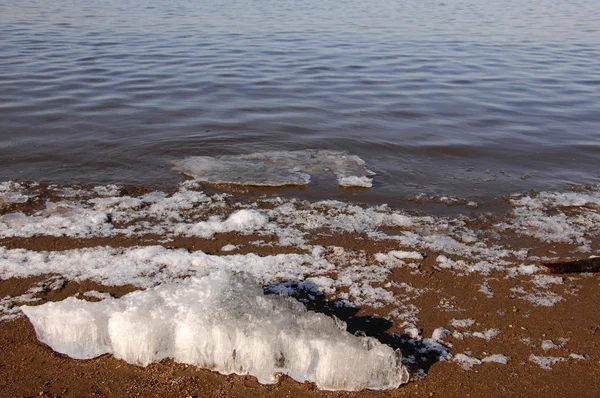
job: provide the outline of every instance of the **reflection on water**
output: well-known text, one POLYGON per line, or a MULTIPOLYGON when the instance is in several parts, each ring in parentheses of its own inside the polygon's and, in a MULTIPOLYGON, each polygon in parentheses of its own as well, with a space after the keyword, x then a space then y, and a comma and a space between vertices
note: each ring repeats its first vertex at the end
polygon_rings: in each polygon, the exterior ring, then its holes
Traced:
POLYGON ((571 183, 596 182, 600 169, 600 4, 595 0, 527 0, 368 1, 310 0, 173 1, 109 0, 99 2, 20 0, 5 0, 0 5, 0 180, 16 178, 58 182, 137 183, 154 186, 171 185, 180 178, 169 162, 186 157, 314 148, 346 151, 362 157, 376 173, 374 194, 388 197, 424 191, 486 196, 533 188, 552 189, 571 183))

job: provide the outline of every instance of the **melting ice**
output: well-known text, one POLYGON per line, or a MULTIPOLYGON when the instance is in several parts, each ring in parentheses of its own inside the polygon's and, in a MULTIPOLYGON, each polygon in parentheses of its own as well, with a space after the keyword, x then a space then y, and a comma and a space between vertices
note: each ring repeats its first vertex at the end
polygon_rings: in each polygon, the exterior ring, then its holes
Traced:
POLYGON ((276 151, 243 155, 227 155, 216 157, 202 156, 190 157, 173 163, 176 168, 200 181, 212 183, 222 183, 263 186, 306 185, 310 182, 311 174, 320 174, 327 173, 334 174, 340 186, 371 187, 374 173, 367 168, 365 162, 357 156, 340 151, 324 150, 304 150, 302 151, 276 151))
POLYGON ((262 383, 275 383, 279 374, 285 374, 300 382, 312 381, 321 389, 333 390, 390 389, 406 383, 410 375, 401 363, 401 353, 369 337, 356 337, 347 332, 345 323, 335 318, 309 311, 299 302, 289 297, 264 294, 260 285, 248 277, 220 271, 204 277, 194 277, 126 295, 119 299, 107 298, 100 302, 87 302, 72 297, 60 302, 20 307, 34 325, 39 339, 57 351, 78 359, 95 357, 107 353, 131 363, 144 366, 166 358, 228 374, 253 375, 262 383))

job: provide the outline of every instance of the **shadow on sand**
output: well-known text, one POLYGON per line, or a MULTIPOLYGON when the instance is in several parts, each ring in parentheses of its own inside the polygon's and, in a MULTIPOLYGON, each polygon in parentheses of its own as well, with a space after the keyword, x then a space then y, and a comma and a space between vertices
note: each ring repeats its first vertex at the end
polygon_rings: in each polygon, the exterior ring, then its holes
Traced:
POLYGON ((403 356, 403 362, 411 374, 411 379, 425 375, 434 363, 438 362, 447 351, 446 347, 439 345, 432 345, 430 341, 412 338, 406 334, 388 333, 389 329, 394 325, 391 321, 383 318, 372 316, 357 316, 360 308, 348 306, 340 300, 327 300, 324 294, 320 292, 320 288, 315 283, 304 281, 288 281, 272 284, 264 287, 265 294, 283 294, 295 298, 305 304, 308 310, 335 316, 347 323, 347 331, 355 335, 364 335, 376 338, 382 343, 401 351, 403 356))

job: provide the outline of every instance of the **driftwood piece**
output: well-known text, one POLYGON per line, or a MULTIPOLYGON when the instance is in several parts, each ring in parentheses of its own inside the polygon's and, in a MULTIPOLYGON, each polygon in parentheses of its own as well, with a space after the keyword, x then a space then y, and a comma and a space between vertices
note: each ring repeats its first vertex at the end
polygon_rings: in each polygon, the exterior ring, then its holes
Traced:
POLYGON ((557 274, 582 273, 600 272, 600 257, 594 257, 586 259, 569 261, 561 261, 543 264, 548 268, 550 273, 557 274))

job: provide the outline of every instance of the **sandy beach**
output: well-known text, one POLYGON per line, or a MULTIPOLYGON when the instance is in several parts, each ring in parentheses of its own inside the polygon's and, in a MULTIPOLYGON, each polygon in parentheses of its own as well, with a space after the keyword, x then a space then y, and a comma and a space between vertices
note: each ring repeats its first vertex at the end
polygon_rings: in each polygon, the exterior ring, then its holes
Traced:
POLYGON ((187 181, 172 192, 160 193, 141 188, 97 187, 65 187, 31 183, 4 183, 2 195, 0 274, 1 317, 0 326, 0 391, 2 396, 307 396, 589 396, 599 392, 600 318, 594 305, 599 299, 597 273, 550 274, 544 263, 588 258, 599 251, 598 219, 600 198, 597 188, 587 187, 561 193, 533 193, 504 198, 495 213, 480 210, 486 205, 445 198, 419 198, 411 211, 331 201, 312 202, 280 197, 277 193, 233 187, 214 188, 187 181), (301 300, 309 309, 345 320, 349 333, 371 336, 401 352, 412 379, 400 388, 378 391, 321 391, 312 383, 299 383, 284 375, 274 384, 262 385, 252 376, 225 375, 166 359, 143 368, 105 354, 93 359, 76 360, 55 352, 37 339, 32 323, 18 310, 20 305, 38 305, 71 297, 93 301, 118 297, 170 281, 220 269, 248 273, 259 281, 267 294, 283 293, 301 300), (445 206, 450 216, 433 216, 421 211, 434 204, 445 206), (234 223, 239 214, 252 217, 234 223))

